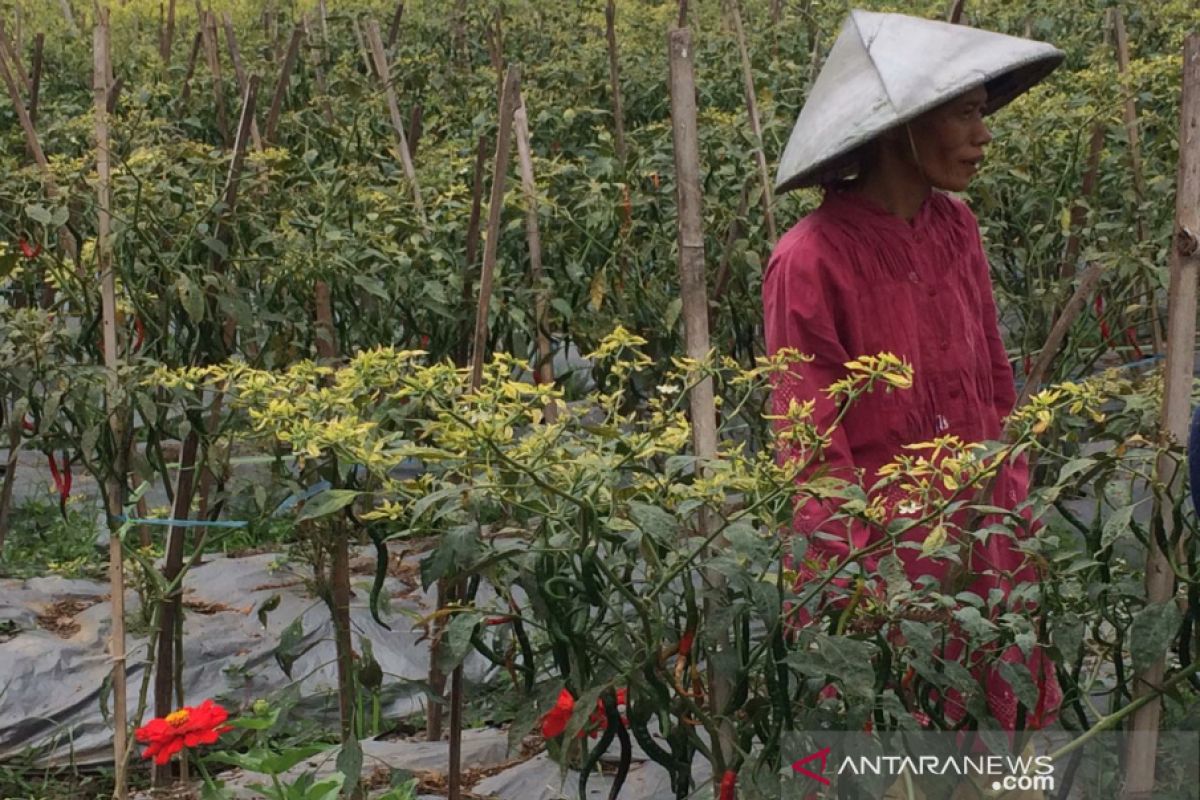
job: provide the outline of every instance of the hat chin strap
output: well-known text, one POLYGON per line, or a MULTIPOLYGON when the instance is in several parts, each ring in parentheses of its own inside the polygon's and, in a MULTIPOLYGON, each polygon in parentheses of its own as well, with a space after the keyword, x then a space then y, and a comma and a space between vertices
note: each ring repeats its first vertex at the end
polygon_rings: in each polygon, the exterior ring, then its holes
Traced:
POLYGON ((915 139, 912 133, 910 124, 906 122, 904 126, 914 164, 922 179, 931 187, 934 185, 925 171, 921 162, 916 144, 915 139))

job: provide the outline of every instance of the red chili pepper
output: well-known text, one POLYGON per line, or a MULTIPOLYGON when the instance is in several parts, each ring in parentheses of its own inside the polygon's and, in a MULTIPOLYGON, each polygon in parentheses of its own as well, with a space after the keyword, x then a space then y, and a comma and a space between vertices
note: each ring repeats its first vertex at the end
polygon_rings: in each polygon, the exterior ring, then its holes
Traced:
POLYGON ((728 769, 724 774, 722 778, 720 787, 719 800, 735 800, 736 794, 736 788, 737 772, 728 769))
POLYGON ((1031 374, 1032 370, 1032 360, 1030 354, 1025 354, 1023 360, 1023 368, 1024 374, 1027 378, 1031 374))
POLYGON ((19 240, 19 246, 25 258, 30 259, 36 258, 42 252, 42 247, 40 243, 35 246, 31 246, 28 241, 23 238, 19 240))
POLYGON ((694 630, 687 630, 680 638, 678 650, 679 655, 685 657, 689 655, 693 645, 695 633, 694 630))
POLYGON ((66 504, 71 492, 72 478, 69 455, 64 451, 61 469, 56 461, 53 452, 48 454, 49 469, 60 498, 60 509, 65 517, 66 504))
POLYGON ((1095 298, 1094 305, 1097 316, 1099 320, 1099 324, 1102 337, 1106 344, 1111 348, 1114 346, 1111 337, 1111 333, 1107 321, 1103 318, 1104 308, 1103 296, 1097 294, 1095 298))
POLYGON ((485 620, 485 626, 496 626, 506 624, 510 622, 510 618, 497 616, 498 617, 491 617, 485 620))
POLYGON ((1125 336, 1128 343, 1132 346, 1135 357, 1140 360, 1145 357, 1144 353, 1138 344, 1135 327, 1130 327, 1125 330, 1125 336))
POLYGON ((145 326, 139 315, 134 317, 135 339, 131 348, 131 352, 139 352, 145 340, 145 326))
POLYGON ((22 420, 23 429, 30 432, 36 432, 37 428, 35 422, 30 420, 26 418, 22 420))

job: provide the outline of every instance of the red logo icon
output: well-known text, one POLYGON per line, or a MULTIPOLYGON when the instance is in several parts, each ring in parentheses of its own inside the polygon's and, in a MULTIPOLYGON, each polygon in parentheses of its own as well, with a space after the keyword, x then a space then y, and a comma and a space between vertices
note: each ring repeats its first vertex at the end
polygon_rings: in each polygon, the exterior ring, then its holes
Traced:
POLYGON ((793 762, 791 766, 794 772, 802 774, 826 786, 830 785, 830 780, 822 775, 826 765, 828 756, 832 747, 826 747, 820 750, 793 762), (816 772, 802 766, 817 760, 820 762, 820 769, 816 772))

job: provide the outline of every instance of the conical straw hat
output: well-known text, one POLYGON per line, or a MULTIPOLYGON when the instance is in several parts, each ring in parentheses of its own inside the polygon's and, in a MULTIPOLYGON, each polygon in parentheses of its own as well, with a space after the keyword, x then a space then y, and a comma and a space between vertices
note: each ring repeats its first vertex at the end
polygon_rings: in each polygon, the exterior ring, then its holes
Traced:
POLYGON ((852 172, 856 166, 856 149, 887 129, 907 121, 975 87, 986 85, 988 92, 986 114, 999 109, 1043 79, 1062 61, 1065 53, 1048 44, 968 27, 896 14, 853 10, 848 17, 799 115, 780 162, 775 187, 777 193, 826 182, 852 172))

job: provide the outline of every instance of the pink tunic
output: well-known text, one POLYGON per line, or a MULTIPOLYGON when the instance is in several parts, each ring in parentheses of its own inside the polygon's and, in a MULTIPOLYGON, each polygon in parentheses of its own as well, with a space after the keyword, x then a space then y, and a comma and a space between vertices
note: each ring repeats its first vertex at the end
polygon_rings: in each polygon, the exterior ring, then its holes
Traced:
MULTIPOLYGON (((847 374, 844 363, 858 356, 890 352, 905 359, 914 369, 912 389, 868 392, 851 407, 819 462, 807 469, 801 481, 819 471, 862 482, 867 489, 878 480, 877 470, 902 451, 902 445, 952 434, 967 442, 998 439, 1015 399, 1013 375, 999 331, 988 266, 975 217, 962 201, 933 191, 911 223, 880 208, 857 193, 830 191, 821 206, 786 233, 773 252, 762 284, 767 353, 787 347, 815 357, 811 362, 797 363, 773 393, 773 414, 784 414, 792 398, 815 401, 814 425, 824 431, 839 412, 834 401, 825 395, 824 388, 847 374)), ((835 509, 826 502, 811 500, 797 505, 794 529, 810 539, 809 555, 817 562, 846 557, 852 543, 858 548, 883 535, 878 529, 828 519, 835 509)), ((989 536, 986 545, 976 544, 971 561, 976 578, 968 589, 986 599, 992 587, 1007 593, 1014 583, 1037 580, 1034 569, 1006 536, 989 536)), ((992 502, 1013 509, 1027 496, 1028 473, 1022 464, 1003 469, 995 484, 992 502)), ((918 549, 898 549, 910 580, 943 578, 950 565, 942 560, 921 557, 918 549)), ((996 718, 1011 728, 1016 715, 1011 689, 988 678, 989 696, 996 718)), ((1027 663, 1036 679, 1042 672, 1048 710, 1057 706, 1061 693, 1037 647, 1027 663)), ((923 541, 926 530, 910 531, 909 540, 923 541)), ((1038 724, 1042 717, 1030 709, 1029 724, 1038 724)), ((877 561, 867 558, 864 567, 873 572, 877 561)))

